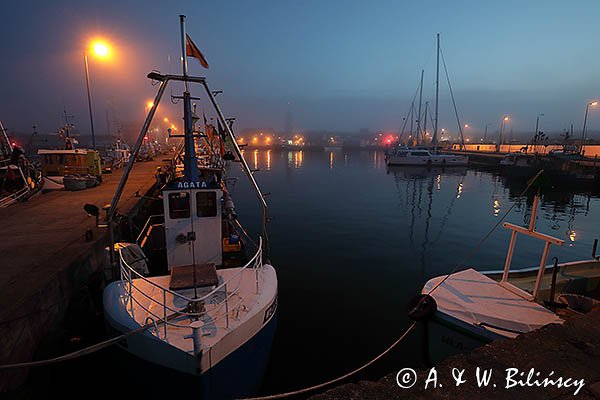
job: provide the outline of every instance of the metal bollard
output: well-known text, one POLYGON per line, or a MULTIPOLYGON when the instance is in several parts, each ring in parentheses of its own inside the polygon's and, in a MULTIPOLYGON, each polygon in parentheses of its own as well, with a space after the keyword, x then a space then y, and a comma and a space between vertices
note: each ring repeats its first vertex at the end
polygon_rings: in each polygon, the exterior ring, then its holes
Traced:
POLYGON ((194 354, 198 356, 201 352, 201 342, 203 321, 199 320, 198 320, 191 323, 190 326, 191 327, 193 331, 192 335, 194 350, 194 354))

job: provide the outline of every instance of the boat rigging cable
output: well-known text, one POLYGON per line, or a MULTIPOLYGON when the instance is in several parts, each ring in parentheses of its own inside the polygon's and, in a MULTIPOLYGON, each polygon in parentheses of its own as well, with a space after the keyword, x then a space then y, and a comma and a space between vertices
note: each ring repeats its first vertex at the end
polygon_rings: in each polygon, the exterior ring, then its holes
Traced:
POLYGON ((440 53, 442 60, 448 85, 452 100, 455 114, 458 126, 459 131, 461 136, 461 142, 463 150, 465 148, 464 137, 461 123, 459 117, 456 105, 455 99, 450 81, 448 72, 444 56, 442 51, 440 47, 440 53))
MULTIPOLYGON (((4 365, 0 365, 0 370, 43 366, 74 359, 91 354, 107 347, 111 346, 128 337, 137 334, 164 323, 169 320, 180 315, 180 313, 173 313, 164 320, 152 321, 136 329, 121 335, 69 354, 50 359, 28 362, 4 365)), ((241 400, 274 400, 311 392, 326 387, 344 380, 360 372, 379 360, 387 354, 406 338, 416 325, 418 321, 413 321, 397 340, 390 345, 387 349, 365 364, 345 374, 325 382, 312 386, 289 392, 266 396, 246 398, 241 400)), ((431 295, 435 290, 462 267, 464 263, 474 255, 508 215, 517 203, 513 203, 486 235, 480 241, 466 257, 445 277, 426 294, 431 295)), ((545 170, 540 170, 528 183, 526 187, 518 197, 524 196, 539 177, 545 170)), ((417 309, 423 300, 421 299, 413 309, 417 309)))
MULTIPOLYGON (((419 92, 419 87, 417 87, 417 88, 414 95, 412 99, 411 105, 404 119, 403 125, 399 136, 399 141, 401 141, 407 124, 409 119, 409 115, 413 115, 412 114, 414 108, 414 104, 416 97, 419 92)), ((412 136, 413 132, 411 132, 412 136)))

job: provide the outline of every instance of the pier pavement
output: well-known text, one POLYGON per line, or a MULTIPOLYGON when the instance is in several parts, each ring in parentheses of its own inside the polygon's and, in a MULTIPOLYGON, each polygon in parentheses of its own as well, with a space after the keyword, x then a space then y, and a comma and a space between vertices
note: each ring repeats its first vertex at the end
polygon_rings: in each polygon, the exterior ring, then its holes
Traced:
MULTIPOLYGON (((101 273, 107 262, 104 249, 108 242, 108 234, 106 229, 96 227, 95 218, 88 216, 83 209, 84 204, 91 203, 101 207, 111 201, 124 170, 120 169, 111 174, 103 175, 103 183, 97 187, 75 192, 55 191, 37 195, 24 202, 0 210, 0 336, 0 364, 23 362, 31 360, 39 342, 48 331, 55 328, 61 322, 73 293, 85 289, 89 280, 101 273), (89 229, 93 235, 90 241, 85 235, 89 229)), ((123 192, 118 208, 120 214, 130 214, 140 202, 141 198, 156 182, 155 173, 157 167, 164 165, 169 155, 159 155, 152 161, 135 163, 123 192)), ((21 382, 26 375, 21 369, 0 374, 0 392, 13 388, 21 382)), ((101 218, 105 212, 101 210, 101 218)))

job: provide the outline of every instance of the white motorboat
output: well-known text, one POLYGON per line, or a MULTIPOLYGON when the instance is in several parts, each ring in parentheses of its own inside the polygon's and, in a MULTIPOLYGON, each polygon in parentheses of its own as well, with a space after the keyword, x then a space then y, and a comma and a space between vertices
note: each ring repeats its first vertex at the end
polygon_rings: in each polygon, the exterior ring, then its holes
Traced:
POLYGON ((441 154, 435 154, 426 149, 416 148, 398 148, 395 152, 387 155, 387 165, 394 165, 421 166, 434 166, 438 167, 453 166, 464 166, 468 165, 468 157, 463 155, 441 154))
MULTIPOLYGON (((103 294, 105 318, 111 330, 121 334, 149 326, 144 332, 127 337, 120 344, 124 350, 146 361, 181 373, 190 378, 187 382, 197 390, 199 398, 238 398, 253 395, 260 386, 268 362, 276 324, 278 275, 265 258, 268 247, 266 202, 237 144, 231 127, 227 122, 204 78, 189 76, 186 70, 187 61, 185 52, 182 56, 184 66, 183 75, 162 75, 153 71, 147 77, 160 83, 159 89, 108 212, 107 225, 111 225, 121 193, 167 84, 173 81, 185 83, 183 98, 185 127, 183 157, 183 175, 170 178, 162 192, 164 216, 151 216, 136 243, 116 244, 119 278, 106 287, 103 294), (264 224, 263 233, 250 252, 251 240, 239 223, 224 177, 228 160, 238 160, 256 192, 263 210, 264 224), (204 90, 194 94, 213 106, 205 111, 214 113, 223 128, 218 131, 219 139, 233 150, 228 153, 212 146, 216 139, 208 140, 207 135, 200 135, 191 111, 191 96, 187 85, 199 84, 204 90), (160 241, 163 262, 156 265, 146 262, 155 242, 160 241)), ((99 215, 98 207, 86 205, 92 215, 99 215)), ((181 15, 182 41, 185 36, 184 19, 181 15)), ((173 165, 171 171, 179 170, 173 165)))
POLYGON ((535 223, 539 199, 536 195, 529 227, 523 227, 504 222, 504 227, 510 230, 512 234, 503 270, 484 273, 471 269, 433 278, 424 285, 422 293, 427 299, 423 302, 434 314, 426 321, 427 343, 427 358, 434 363, 456 353, 468 351, 495 340, 516 337, 521 334, 533 331, 549 324, 563 324, 563 313, 555 313, 559 303, 571 307, 578 306, 582 312, 599 305, 598 298, 600 294, 600 262, 593 249, 593 259, 558 264, 557 259, 553 266, 546 265, 551 244, 561 246, 565 241, 536 231, 535 223), (518 234, 541 240, 545 243, 539 267, 509 272, 518 234), (544 273, 552 270, 552 274, 544 273))

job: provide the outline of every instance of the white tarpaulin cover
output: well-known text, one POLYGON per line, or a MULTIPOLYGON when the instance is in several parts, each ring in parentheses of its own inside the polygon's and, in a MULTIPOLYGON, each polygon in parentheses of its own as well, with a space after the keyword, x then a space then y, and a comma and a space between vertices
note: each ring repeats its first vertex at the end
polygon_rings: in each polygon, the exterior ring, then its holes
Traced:
MULTIPOLYGON (((537 303, 525 299, 505 288, 492 279, 473 269, 469 269, 452 275, 433 292, 432 297, 436 300, 438 312, 449 315, 466 323, 476 325, 484 324, 485 327, 497 327, 493 331, 512 338, 518 334, 509 331, 524 333, 532 331, 550 323, 560 323, 564 322, 557 315, 537 303)), ((441 276, 429 280, 423 289, 422 293, 427 293, 445 277, 441 276)))
POLYGON ((149 275, 149 271, 147 263, 147 259, 142 249, 137 244, 120 242, 115 244, 115 251, 120 251, 123 258, 126 263, 133 269, 139 273, 145 276, 149 275))

